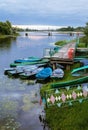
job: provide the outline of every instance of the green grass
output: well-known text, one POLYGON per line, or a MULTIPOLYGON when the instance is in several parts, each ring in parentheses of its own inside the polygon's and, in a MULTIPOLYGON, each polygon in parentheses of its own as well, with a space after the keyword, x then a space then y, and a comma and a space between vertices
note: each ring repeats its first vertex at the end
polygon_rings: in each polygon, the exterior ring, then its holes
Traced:
POLYGON ((79 43, 77 47, 84 48, 85 48, 85 43, 79 43))
POLYGON ((57 41, 55 44, 55 45, 62 46, 65 44, 66 44, 66 40, 62 40, 64 41, 57 41))
POLYGON ((46 109, 46 120, 51 129, 52 130, 87 130, 88 128, 88 102, 87 100, 82 103, 81 104, 77 102, 75 103, 74 104, 74 105, 69 107, 59 108, 56 106, 52 106, 46 109))
POLYGON ((44 85, 43 86, 40 91, 42 96, 44 96, 44 94, 46 90, 51 88, 50 84, 51 86, 51 82, 52 83, 62 82, 67 81, 74 79, 76 79, 76 77, 74 77, 71 75, 71 71, 72 70, 73 70, 73 68, 78 68, 80 65, 80 63, 75 63, 75 64, 71 66, 71 69, 71 70, 66 70, 64 70, 64 74, 65 74, 63 78, 61 79, 56 79, 58 80, 54 79, 50 80, 51 81, 44 85))
POLYGON ((0 39, 4 39, 10 37, 15 37, 20 35, 17 33, 13 35, 1 35, 0 33, 0 39))
MULTIPOLYGON (((51 129, 52 130, 87 130, 88 128, 88 100, 85 100, 81 103, 77 102, 79 101, 73 103, 73 105, 71 106, 61 107, 60 108, 55 105, 53 107, 53 105, 47 108, 45 108, 46 114, 46 120, 48 124, 51 129)), ((62 82, 74 79, 75 78, 71 76, 71 72, 69 69, 69 71, 65 70, 65 74, 64 78, 60 80, 61 79, 57 80, 53 80, 48 83, 44 85, 43 86, 41 89, 41 95, 44 96, 44 93, 46 90, 51 88, 50 85, 51 83, 62 82)), ((81 64, 77 63, 71 66, 71 70, 74 68, 76 68, 80 66, 80 65, 81 64)))

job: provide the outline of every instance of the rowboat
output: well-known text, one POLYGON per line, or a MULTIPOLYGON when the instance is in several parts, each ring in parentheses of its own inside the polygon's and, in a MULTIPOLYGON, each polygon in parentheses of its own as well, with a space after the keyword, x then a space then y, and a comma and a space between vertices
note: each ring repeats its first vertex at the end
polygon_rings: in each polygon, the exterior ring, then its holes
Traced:
POLYGON ((88 82, 88 75, 84 76, 86 77, 81 77, 76 79, 64 82, 52 83, 51 86, 53 88, 58 88, 66 86, 74 85, 83 83, 86 82, 84 83, 88 82))
POLYGON ((15 66, 14 68, 5 68, 4 70, 4 74, 7 75, 8 73, 8 71, 12 71, 15 70, 15 66))
POLYGON ((58 68, 54 70, 51 76, 51 78, 63 78, 64 75, 64 71, 60 68, 58 68))
POLYGON ((12 63, 11 62, 10 67, 22 66, 29 65, 41 64, 45 64, 49 62, 49 59, 42 58, 42 59, 38 61, 28 62, 16 63, 12 63))
POLYGON ((71 74, 73 75, 71 76, 81 76, 85 74, 88 74, 88 65, 84 66, 83 66, 72 70, 71 74))
POLYGON ((29 71, 24 72, 20 74, 19 75, 20 78, 23 79, 27 79, 31 77, 35 77, 36 74, 41 71, 44 67, 40 67, 29 71))
POLYGON ((31 65, 33 66, 20 67, 15 67, 15 69, 11 70, 10 70, 6 73, 10 76, 17 76, 22 73, 28 71, 26 72, 31 71, 38 68, 37 67, 36 65, 31 65))
POLYGON ((37 73, 35 77, 36 77, 37 80, 44 80, 48 78, 52 75, 52 69, 49 67, 47 67, 45 68, 38 73, 37 73))
POLYGON ((37 62, 35 61, 40 61, 41 59, 42 58, 32 57, 27 57, 29 58, 18 59, 14 61, 14 63, 18 63, 27 62, 35 62, 33 61, 37 62))

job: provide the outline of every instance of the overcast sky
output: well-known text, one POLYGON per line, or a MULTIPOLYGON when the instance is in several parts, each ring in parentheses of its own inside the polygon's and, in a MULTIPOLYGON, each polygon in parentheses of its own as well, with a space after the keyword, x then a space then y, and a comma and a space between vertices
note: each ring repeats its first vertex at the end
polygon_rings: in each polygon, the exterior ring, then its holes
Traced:
POLYGON ((85 23, 88 22, 88 0, 0 0, 0 21, 4 21, 8 20, 13 24, 36 25, 47 25, 64 26, 85 26, 85 23))

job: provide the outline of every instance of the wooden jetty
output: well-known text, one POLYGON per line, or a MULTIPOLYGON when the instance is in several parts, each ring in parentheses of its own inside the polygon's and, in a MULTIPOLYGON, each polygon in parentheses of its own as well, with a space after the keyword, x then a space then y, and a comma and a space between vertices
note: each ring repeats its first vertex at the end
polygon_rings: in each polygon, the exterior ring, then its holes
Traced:
MULTIPOLYGON (((53 66, 54 69, 57 63, 58 63, 66 65, 66 68, 69 69, 70 69, 70 64, 71 66, 74 62, 75 53, 76 49, 76 42, 70 42, 72 43, 67 43, 63 46, 56 52, 51 56, 50 55, 46 55, 46 57, 50 59, 50 62, 53 66)), ((49 53, 49 50, 48 51, 49 53)))

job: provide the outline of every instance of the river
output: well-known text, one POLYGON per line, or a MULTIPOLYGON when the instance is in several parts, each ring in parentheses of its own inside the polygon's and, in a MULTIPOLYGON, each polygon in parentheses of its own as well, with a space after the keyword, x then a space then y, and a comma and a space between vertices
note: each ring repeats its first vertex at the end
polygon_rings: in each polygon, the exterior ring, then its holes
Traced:
POLYGON ((40 96, 40 89, 42 86, 42 84, 36 83, 35 84, 35 80, 25 80, 23 81, 18 78, 19 79, 11 78, 7 77, 9 76, 4 75, 4 69, 9 67, 10 62, 11 63, 15 60, 21 58, 26 58, 31 56, 42 57, 43 57, 44 49, 47 48, 52 48, 54 47, 54 43, 59 40, 68 40, 74 38, 72 37, 71 37, 67 34, 59 34, 54 32, 52 36, 47 36, 48 32, 28 32, 28 36, 25 36, 25 32, 21 32, 20 34, 21 35, 16 38, 10 38, 2 40, 0 40, 0 130, 41 130, 43 129, 42 125, 39 120, 39 114, 43 112, 42 111, 44 106, 39 104, 40 96))

